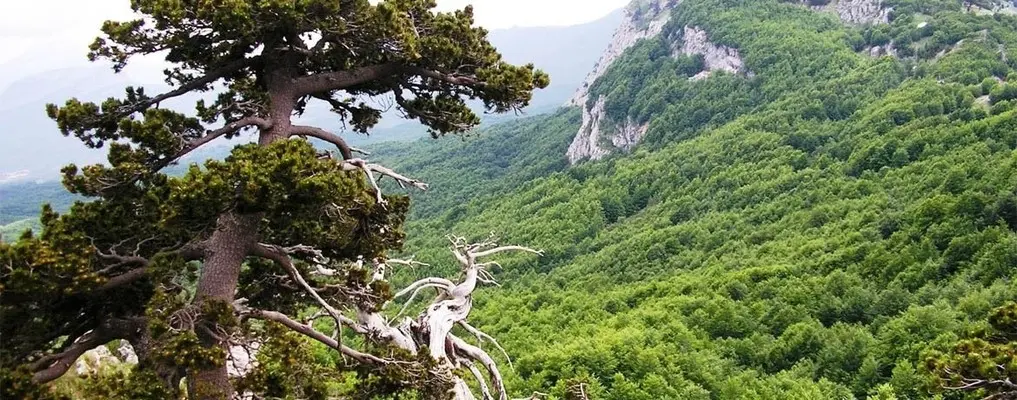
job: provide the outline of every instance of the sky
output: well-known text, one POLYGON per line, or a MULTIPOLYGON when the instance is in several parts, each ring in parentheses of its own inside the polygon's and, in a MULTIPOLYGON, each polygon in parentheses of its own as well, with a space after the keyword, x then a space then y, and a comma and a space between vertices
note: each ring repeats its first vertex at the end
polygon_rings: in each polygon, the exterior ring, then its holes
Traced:
MULTIPOLYGON (((108 19, 130 19, 129 0, 31 0, 27 1, 0 1, 0 52, 0 88, 25 75, 54 67, 86 63, 87 46, 96 35, 102 22, 108 19)), ((438 0, 439 9, 446 10, 461 8, 468 4, 473 4, 477 23, 490 29, 501 29, 519 26, 568 26, 593 21, 627 4, 630 0, 438 0)))

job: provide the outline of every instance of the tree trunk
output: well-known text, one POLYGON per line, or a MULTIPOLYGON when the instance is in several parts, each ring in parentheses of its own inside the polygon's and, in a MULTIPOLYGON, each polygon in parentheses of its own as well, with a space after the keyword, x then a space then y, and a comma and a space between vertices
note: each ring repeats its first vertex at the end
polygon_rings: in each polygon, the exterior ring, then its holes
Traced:
MULTIPOLYGON (((207 254, 199 279, 193 304, 200 307, 203 302, 211 300, 232 304, 237 286, 242 263, 257 240, 258 225, 261 218, 261 214, 252 214, 240 215, 231 212, 220 215, 217 228, 208 241, 207 254)), ((189 398, 196 400, 218 400, 229 399, 233 392, 227 371, 225 360, 220 360, 222 365, 214 369, 199 371, 189 371, 188 384, 189 398)), ((196 332, 203 345, 210 347, 214 346, 221 347, 224 355, 228 348, 228 342, 214 334, 212 330, 198 328, 196 332)))
MULTIPOLYGON (((207 255, 198 284, 194 304, 198 305, 207 300, 223 301, 232 305, 238 284, 239 274, 243 261, 259 241, 258 230, 262 214, 238 214, 229 212, 219 216, 218 228, 208 240, 207 255)), ((291 127, 291 119, 296 99, 290 88, 294 72, 292 67, 298 61, 290 54, 268 56, 269 64, 267 68, 267 88, 269 93, 271 129, 259 132, 259 146, 266 146, 275 141, 288 138, 291 127)), ((197 333, 204 346, 217 346, 223 349, 224 359, 220 362, 222 366, 214 369, 189 373, 188 384, 189 398, 193 400, 220 400, 232 398, 233 392, 227 371, 225 355, 228 351, 228 344, 212 332, 198 328, 197 333)))

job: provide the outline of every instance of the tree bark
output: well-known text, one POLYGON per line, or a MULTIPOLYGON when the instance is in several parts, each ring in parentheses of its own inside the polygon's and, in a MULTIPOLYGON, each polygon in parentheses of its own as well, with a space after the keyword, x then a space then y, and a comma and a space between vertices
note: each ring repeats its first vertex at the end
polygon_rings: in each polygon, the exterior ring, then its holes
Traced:
MULTIPOLYGON (((238 214, 229 212, 219 217, 218 226, 207 242, 207 254, 198 282, 194 303, 197 307, 208 300, 221 301, 232 305, 237 287, 242 263, 257 240, 258 225, 261 218, 261 214, 238 214)), ((233 391, 229 378, 225 360, 221 360, 221 366, 213 369, 200 371, 190 371, 188 382, 189 397, 196 400, 222 400, 231 398, 233 391)), ((208 329, 198 329, 196 333, 204 346, 222 348, 224 355, 228 349, 228 343, 208 329)))
MULTIPOLYGON (((256 250, 259 238, 258 231, 262 213, 241 214, 231 211, 219 216, 218 227, 208 240, 207 254, 197 288, 193 304, 199 306, 207 300, 222 301, 232 305, 234 300, 242 264, 247 256, 256 250)), ((265 65, 270 104, 269 128, 260 130, 258 144, 265 147, 275 141, 288 138, 292 124, 291 119, 296 101, 292 86, 296 59, 287 54, 266 55, 265 65)), ((219 363, 221 367, 200 371, 189 371, 188 382, 189 399, 197 400, 223 400, 232 398, 233 390, 225 360, 229 345, 224 338, 218 336, 211 330, 198 328, 196 332, 203 345, 222 348, 224 357, 219 363)))

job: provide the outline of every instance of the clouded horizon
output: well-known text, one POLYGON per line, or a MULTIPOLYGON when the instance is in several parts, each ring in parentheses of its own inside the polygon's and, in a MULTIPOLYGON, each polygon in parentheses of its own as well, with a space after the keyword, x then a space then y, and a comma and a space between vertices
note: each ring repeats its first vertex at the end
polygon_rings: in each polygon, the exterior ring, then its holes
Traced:
MULTIPOLYGON (((38 72, 66 67, 77 67, 87 65, 85 57, 88 45, 98 33, 102 22, 109 19, 126 20, 132 16, 128 0, 38 0, 34 1, 10 1, 0 8, 0 90, 13 82, 38 72)), ((477 24, 493 30, 516 27, 561 26, 575 25, 594 21, 627 4, 630 0, 438 0, 440 10, 460 9, 468 4, 473 4, 477 24)), ((126 69, 126 74, 151 72, 151 68, 140 66, 126 69)))

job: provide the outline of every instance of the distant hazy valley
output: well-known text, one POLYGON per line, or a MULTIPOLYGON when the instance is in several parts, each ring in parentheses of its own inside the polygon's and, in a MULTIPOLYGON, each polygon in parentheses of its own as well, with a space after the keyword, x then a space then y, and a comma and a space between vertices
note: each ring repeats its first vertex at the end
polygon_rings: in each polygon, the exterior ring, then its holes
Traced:
MULTIPOLYGON (((166 89, 163 82, 143 82, 132 80, 131 75, 117 75, 104 65, 98 64, 86 67, 62 68, 58 66, 15 80, 0 91, 0 184, 28 180, 54 180, 61 167, 69 163, 86 164, 104 161, 104 150, 94 151, 87 149, 75 138, 61 136, 54 122, 45 115, 45 103, 61 103, 72 97, 94 101, 121 94, 125 86, 142 86, 152 94, 166 89)), ((535 93, 533 101, 522 116, 550 112, 561 106, 574 92, 609 42, 616 26, 621 23, 622 14, 620 10, 591 23, 566 27, 515 28, 491 31, 490 38, 508 61, 514 63, 533 63, 553 76, 551 87, 535 93)), ((369 136, 349 132, 343 135, 354 145, 391 141, 410 140, 426 136, 426 131, 415 122, 403 120, 392 110, 369 136)), ((306 122, 342 133, 344 127, 328 113, 327 107, 317 105, 300 118, 306 122)), ((173 108, 194 102, 192 96, 169 101, 165 106, 173 108)), ((518 117, 514 115, 485 115, 486 124, 518 117)), ((218 151, 213 147, 195 156, 200 159, 218 151)), ((154 76, 151 72, 132 74, 136 76, 154 76)), ((145 64, 143 68, 155 68, 145 64)))

